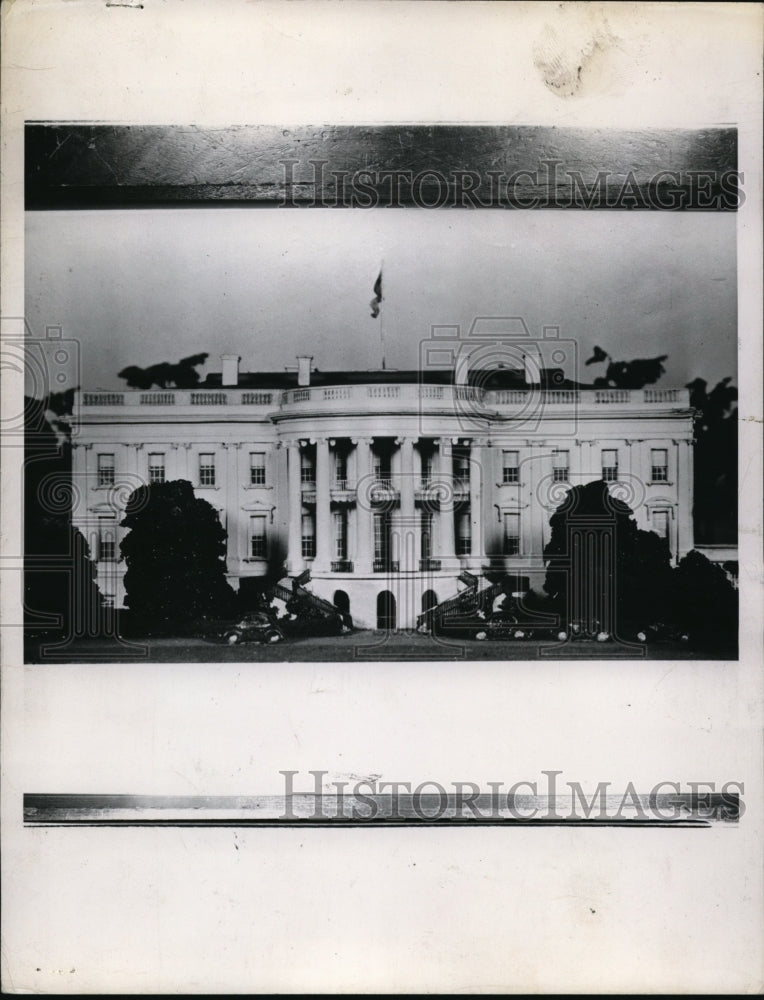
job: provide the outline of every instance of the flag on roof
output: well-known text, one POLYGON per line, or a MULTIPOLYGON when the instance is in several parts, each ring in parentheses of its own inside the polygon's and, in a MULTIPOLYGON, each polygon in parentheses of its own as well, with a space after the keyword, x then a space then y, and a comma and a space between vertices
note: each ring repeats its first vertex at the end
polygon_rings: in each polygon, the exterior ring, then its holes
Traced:
POLYGON ((373 287, 374 297, 370 303, 372 318, 377 318, 380 312, 380 307, 382 300, 382 272, 381 269, 373 287))

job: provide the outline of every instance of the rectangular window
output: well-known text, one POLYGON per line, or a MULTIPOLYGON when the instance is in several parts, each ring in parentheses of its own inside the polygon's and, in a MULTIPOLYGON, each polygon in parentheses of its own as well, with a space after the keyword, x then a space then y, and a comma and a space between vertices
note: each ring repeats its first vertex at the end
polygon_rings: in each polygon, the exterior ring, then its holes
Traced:
POLYGON ((458 514, 456 521, 456 554, 460 556, 469 556, 471 549, 471 526, 470 513, 462 512, 458 514))
POLYGON ((454 472, 454 479, 457 484, 468 484, 470 472, 469 469, 469 450, 461 448, 457 449, 455 448, 453 452, 454 472))
POLYGON ((374 557, 376 561, 383 561, 389 559, 390 553, 390 527, 389 516, 385 513, 375 513, 374 518, 374 557))
MULTIPOLYGON (((341 490, 347 489, 347 455, 343 452, 335 452, 335 488, 341 490)), ((346 557, 337 557, 341 559, 346 557)))
POLYGON ((265 452, 250 452, 250 485, 255 486, 262 486, 266 484, 266 457, 265 452))
POLYGON ((433 454, 428 452, 421 455, 421 481, 423 487, 427 487, 432 479, 433 459, 433 454))
POLYGON ((311 455, 303 451, 301 454, 301 483, 304 485, 315 485, 315 466, 311 455))
POLYGON ((652 511, 651 519, 652 521, 652 530, 662 538, 668 540, 669 534, 669 511, 665 509, 657 509, 652 511))
POLYGON ((513 512, 504 512, 504 554, 509 555, 516 555, 520 553, 520 514, 513 512))
POLYGON ((373 457, 373 470, 375 479, 386 483, 390 483, 392 478, 391 465, 391 459, 389 454, 381 455, 375 454, 373 457))
POLYGON ((315 525, 312 513, 306 513, 302 515, 301 542, 302 557, 306 559, 311 559, 315 557, 315 525))
POLYGON ((214 453, 203 453, 199 455, 199 480, 200 486, 214 486, 216 481, 215 457, 214 453))
POLYGON ((618 475, 618 454, 617 450, 611 450, 603 449, 601 454, 602 466, 602 479, 606 482, 612 482, 617 481, 618 475))
POLYGON ((98 547, 98 559, 101 561, 114 561, 116 558, 116 522, 111 518, 100 517, 99 522, 98 547))
POLYGON ((149 479, 149 484, 165 483, 165 457, 164 453, 150 453, 148 461, 149 479))
POLYGON ((651 449, 651 481, 656 482, 668 482, 668 453, 666 449, 651 449))
POLYGON ((262 559, 266 558, 266 515, 252 515, 250 518, 250 554, 252 558, 262 559))
POLYGON ((115 458, 113 453, 103 453, 97 455, 97 481, 99 486, 106 486, 113 485, 115 481, 115 458))
POLYGON ((336 511, 333 513, 334 543, 334 556, 335 560, 347 560, 347 516, 345 511, 336 511))
POLYGON ((431 557, 433 552, 432 539, 432 534, 433 516, 431 511, 421 511, 420 515, 421 533, 421 545, 420 554, 422 559, 427 559, 431 557))
POLYGON ((569 478, 569 451, 556 449, 553 455, 553 480, 556 482, 567 482, 569 478))
POLYGON ((504 484, 511 483, 519 483, 519 451, 503 451, 503 473, 502 480, 504 484))

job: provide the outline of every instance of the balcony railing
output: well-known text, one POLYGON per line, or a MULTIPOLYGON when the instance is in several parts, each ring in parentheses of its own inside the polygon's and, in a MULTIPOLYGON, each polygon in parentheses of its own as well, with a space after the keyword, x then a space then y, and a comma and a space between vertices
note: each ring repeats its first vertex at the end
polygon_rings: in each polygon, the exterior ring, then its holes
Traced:
POLYGON ((444 481, 441 479, 431 479, 427 480, 422 480, 416 484, 414 492, 416 502, 426 502, 432 505, 438 504, 443 497, 444 493, 444 481))
POLYGON ((440 559, 427 557, 420 559, 419 564, 420 571, 424 572, 427 571, 440 571, 442 563, 440 559))
POLYGON ((190 397, 190 401, 192 405, 227 405, 228 399, 226 392, 191 392, 190 397))
POLYGON ((401 386, 397 385, 369 385, 367 388, 367 394, 368 398, 396 399, 400 397, 401 386))
POLYGON ((630 403, 630 391, 625 389, 595 390, 595 404, 630 403))
POLYGON ((355 500, 355 486, 346 479, 341 480, 335 480, 330 487, 330 495, 332 500, 339 502, 351 502, 355 500))
POLYGON ((674 389, 644 389, 644 402, 650 403, 676 402, 678 399, 678 390, 674 389))
POLYGON ((331 562, 331 572, 340 573, 352 573, 354 570, 354 565, 352 561, 344 559, 342 560, 336 560, 331 562))
POLYGON ((351 398, 351 391, 352 387, 348 386, 341 386, 337 387, 330 387, 323 389, 322 398, 326 400, 345 400, 351 398))
POLYGON ((151 392, 147 393, 142 393, 140 397, 140 405, 157 405, 162 406, 175 405, 175 394, 172 392, 151 392))
POLYGON ((437 412, 466 401, 489 407, 525 407, 530 404, 540 406, 598 406, 612 404, 690 404, 687 389, 647 388, 640 391, 614 388, 592 389, 542 389, 538 387, 486 390, 478 386, 437 384, 427 385, 389 383, 302 387, 280 391, 266 390, 251 390, 235 387, 216 389, 198 387, 194 389, 158 388, 154 390, 86 391, 78 395, 82 406, 125 407, 139 406, 158 407, 210 406, 287 407, 308 402, 322 410, 345 409, 368 405, 369 401, 379 401, 380 407, 394 413, 411 405, 425 404, 425 411, 430 408, 437 412))
POLYGON ((173 389, 169 390, 111 392, 107 391, 85 392, 81 393, 81 405, 86 406, 101 406, 106 407, 121 406, 173 407, 195 406, 272 406, 274 401, 274 393, 270 391, 245 391, 234 389, 222 391, 188 390, 173 389))
POLYGON ((529 394, 524 390, 498 390, 493 393, 492 401, 496 404, 523 404, 527 399, 529 394))
POLYGON ((369 497, 372 502, 381 503, 397 500, 399 496, 399 491, 391 480, 386 479, 377 479, 371 486, 369 490, 369 497))
POLYGON ((82 395, 82 403, 86 406, 107 406, 124 405, 125 401, 125 393, 97 392, 84 392, 82 395))
POLYGON ((273 392, 242 392, 241 397, 241 405, 271 405, 273 401, 273 392))
POLYGON ((538 389, 495 390, 489 395, 487 402, 498 404, 525 404, 530 401, 537 401, 544 404, 555 405, 569 405, 579 403, 581 399, 580 391, 576 389, 560 389, 554 390, 538 389))
POLYGON ((378 573, 384 572, 397 573, 399 572, 399 563, 400 562, 388 559, 375 559, 373 562, 373 572, 378 573))
POLYGON ((425 399, 444 399, 444 391, 446 387, 442 385, 424 385, 420 387, 420 398, 425 399))

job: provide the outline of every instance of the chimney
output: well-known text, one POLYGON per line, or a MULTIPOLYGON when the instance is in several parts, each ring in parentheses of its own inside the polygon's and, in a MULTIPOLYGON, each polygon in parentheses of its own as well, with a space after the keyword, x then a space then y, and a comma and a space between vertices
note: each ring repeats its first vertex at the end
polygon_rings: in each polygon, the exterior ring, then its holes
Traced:
POLYGON ((223 387, 234 387, 238 385, 239 379, 239 370, 240 356, 234 355, 221 355, 222 370, 221 383, 223 387))
POLYGON ((298 366, 298 386, 310 386, 310 381, 312 356, 297 356, 298 366))

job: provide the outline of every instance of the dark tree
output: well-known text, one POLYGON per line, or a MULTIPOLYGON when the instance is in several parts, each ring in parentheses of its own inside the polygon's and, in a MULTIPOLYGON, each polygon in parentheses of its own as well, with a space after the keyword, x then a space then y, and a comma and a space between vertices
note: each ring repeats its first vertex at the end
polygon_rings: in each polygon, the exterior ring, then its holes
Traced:
POLYGON ((708 393, 706 380, 698 378, 688 384, 691 406, 696 409, 694 463, 694 517, 696 542, 700 544, 737 544, 737 515, 738 481, 737 463, 738 433, 737 389, 731 385, 731 378, 727 377, 721 381, 708 393))
POLYGON ((688 633, 691 642, 706 648, 723 649, 730 655, 736 655, 738 627, 738 595, 722 568, 712 563, 700 553, 693 550, 682 559, 674 572, 674 616, 678 625, 688 633))
POLYGON ((665 616, 671 581, 670 554, 666 542, 653 533, 639 530, 629 505, 610 495, 607 483, 599 480, 572 488, 550 519, 551 537, 543 553, 548 565, 544 588, 564 622, 573 623, 584 633, 593 634, 603 631, 621 638, 628 638, 631 633, 665 616))
POLYGON ((226 534, 213 507, 205 500, 195 497, 192 484, 184 479, 165 483, 139 487, 130 496, 121 525, 130 529, 119 547, 127 565, 124 581, 126 592, 125 602, 129 609, 133 628, 160 629, 179 624, 227 617, 234 613, 236 595, 226 580, 226 534))
POLYGON ((664 355, 653 358, 624 361, 615 361, 601 348, 595 345, 593 355, 585 362, 587 366, 591 364, 598 364, 608 361, 608 365, 605 376, 596 377, 593 384, 597 387, 608 388, 637 389, 654 383, 666 372, 663 364, 668 356, 664 355))
POLYGON ((209 353, 200 353, 182 359, 177 363, 161 362, 145 368, 136 365, 128 366, 118 373, 118 377, 125 379, 129 388, 147 390, 154 386, 161 388, 174 387, 179 389, 188 388, 193 388, 200 383, 200 375, 195 369, 206 362, 209 353))
POLYGON ((74 389, 61 393, 53 393, 43 399, 25 398, 25 444, 23 490, 24 584, 24 620, 27 634, 42 632, 52 641, 60 642, 77 636, 98 634, 104 624, 102 599, 95 582, 96 570, 90 558, 86 539, 71 523, 72 492, 70 426, 64 418, 71 412, 74 389))

